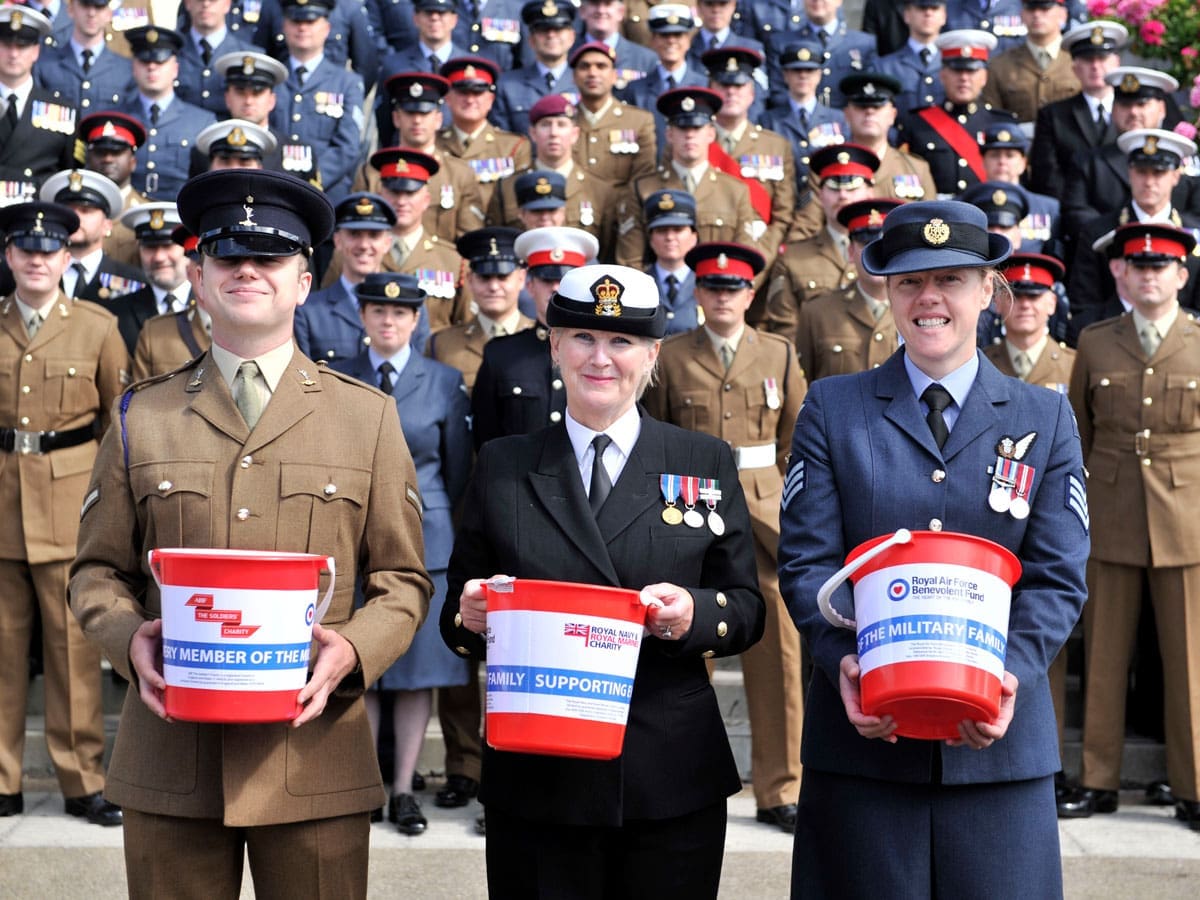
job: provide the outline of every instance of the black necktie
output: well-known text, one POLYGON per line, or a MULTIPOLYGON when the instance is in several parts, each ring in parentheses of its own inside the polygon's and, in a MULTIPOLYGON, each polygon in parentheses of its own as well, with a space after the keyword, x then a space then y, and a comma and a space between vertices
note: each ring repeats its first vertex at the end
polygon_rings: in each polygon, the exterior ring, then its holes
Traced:
POLYGON ((160 117, 161 109, 158 104, 154 103, 149 106, 149 117, 151 125, 157 125, 160 117))
POLYGON ((798 114, 800 129, 803 134, 807 134, 809 131, 809 116, 807 110, 804 108, 800 108, 798 114))
POLYGON ((394 387, 392 376, 395 371, 394 367, 389 361, 385 361, 378 367, 379 383, 379 388, 386 394, 391 395, 394 387))
POLYGON ((71 268, 76 273, 76 278, 71 297, 78 298, 87 285, 87 279, 85 267, 81 262, 76 261, 71 264, 71 268))
POLYGON ((544 76, 546 86, 548 91, 553 91, 554 85, 556 80, 554 74, 548 70, 544 76))
POLYGON ((1102 142, 1106 133, 1107 127, 1107 120, 1104 107, 1099 104, 1096 111, 1095 123, 1097 138, 1097 142, 1102 142))
POLYGON ((431 71, 436 74, 439 73, 440 65, 441 65, 439 59, 436 54, 429 54, 428 60, 431 71))
POLYGON ((608 435, 601 433, 595 436, 591 442, 594 449, 594 457, 591 475, 589 495, 589 504, 594 515, 598 514, 612 489, 612 482, 602 460, 603 453, 612 441, 608 435))
POLYGON ((213 48, 206 38, 201 38, 198 43, 203 64, 207 67, 211 63, 213 48))
POLYGON ((81 65, 82 70, 85 75, 89 73, 92 67, 94 55, 93 51, 85 48, 81 53, 82 62, 81 65))
POLYGON ((308 72, 307 68, 303 65, 298 67, 295 71, 299 85, 304 86, 308 72))
POLYGON ((924 67, 928 67, 932 56, 932 53, 929 48, 925 47, 919 51, 919 55, 921 62, 924 67))
POLYGON ((665 280, 667 287, 667 295, 666 297, 668 306, 673 308, 678 296, 678 278, 673 274, 668 274, 665 280))
POLYGON ((466 0, 466 7, 472 22, 479 20, 480 6, 479 0, 466 0))
POLYGON ((926 420, 939 448, 943 448, 949 436, 949 429, 942 412, 953 403, 953 398, 947 390, 939 384, 933 383, 926 388, 921 398, 929 408, 926 420))
POLYGON ((5 114, 5 120, 14 130, 19 120, 18 106, 19 100, 15 92, 8 95, 7 106, 5 114))

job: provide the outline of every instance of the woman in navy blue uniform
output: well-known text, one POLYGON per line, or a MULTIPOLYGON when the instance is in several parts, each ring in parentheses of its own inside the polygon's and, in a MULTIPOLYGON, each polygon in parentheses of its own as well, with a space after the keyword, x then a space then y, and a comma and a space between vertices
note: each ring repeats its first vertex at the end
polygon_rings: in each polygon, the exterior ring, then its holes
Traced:
POLYGON ((430 612, 406 653, 392 665, 366 695, 367 711, 374 733, 378 737, 382 694, 390 694, 395 740, 394 785, 387 816, 403 834, 415 835, 424 832, 428 824, 414 796, 408 792, 432 707, 432 688, 466 684, 467 664, 444 646, 438 633, 438 598, 445 597, 447 565, 453 540, 452 511, 463 494, 470 469, 472 451, 468 425, 469 403, 460 372, 423 356, 410 345, 425 295, 415 276, 396 273, 370 274, 355 288, 366 333, 370 340, 369 348, 357 356, 337 363, 334 367, 395 397, 404 436, 415 465, 421 498, 425 565, 435 586, 430 612))
MULTIPOLYGON (((863 252, 864 268, 886 278, 893 315, 905 343, 883 366, 860 374, 827 378, 811 385, 795 431, 784 492, 779 560, 782 591, 815 663, 806 706, 802 758, 804 765, 793 860, 792 897, 1059 897, 1063 889, 1052 776, 1059 766, 1055 720, 1046 671, 1076 622, 1085 599, 1084 572, 1089 546, 1085 482, 1078 431, 1065 395, 1003 375, 975 349, 976 322, 1003 283, 995 268, 1012 250, 1006 237, 989 234, 982 211, 962 202, 908 203, 887 214, 880 237, 863 252), (941 741, 898 738, 893 718, 869 716, 861 710, 855 633, 830 625, 818 610, 817 591, 859 543, 902 529, 969 533, 1002 545, 1018 557, 1023 572, 1013 591, 999 713, 995 721, 961 721, 956 739, 941 741), (1010 438, 1034 476, 1027 506, 988 503, 999 455, 1012 453, 1010 438)), ((851 588, 844 583, 832 597, 836 609, 852 609, 851 588)))
POLYGON ((485 656, 486 609, 481 580, 497 574, 645 590, 663 606, 650 608, 634 681, 623 751, 615 760, 597 761, 484 749, 481 797, 486 807, 488 888, 493 897, 550 898, 654 898, 677 896, 716 898, 720 876, 728 797, 741 786, 704 660, 739 653, 761 638, 766 610, 757 583, 749 517, 732 453, 724 441, 657 422, 636 403, 654 368, 667 321, 652 277, 627 267, 598 265, 573 269, 564 276, 547 310, 552 355, 564 382, 567 400, 565 420, 533 434, 495 438, 480 449, 451 559, 441 624, 444 640, 461 655, 485 656), (707 519, 674 495, 664 499, 664 475, 717 480, 720 495, 707 519))

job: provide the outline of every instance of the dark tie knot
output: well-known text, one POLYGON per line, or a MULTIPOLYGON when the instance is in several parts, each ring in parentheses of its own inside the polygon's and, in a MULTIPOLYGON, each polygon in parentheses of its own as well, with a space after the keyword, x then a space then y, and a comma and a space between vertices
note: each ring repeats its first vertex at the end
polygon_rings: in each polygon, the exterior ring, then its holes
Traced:
POLYGON ((953 403, 953 399, 951 395, 944 387, 937 383, 933 383, 926 388, 922 395, 922 399, 930 409, 941 413, 953 403))

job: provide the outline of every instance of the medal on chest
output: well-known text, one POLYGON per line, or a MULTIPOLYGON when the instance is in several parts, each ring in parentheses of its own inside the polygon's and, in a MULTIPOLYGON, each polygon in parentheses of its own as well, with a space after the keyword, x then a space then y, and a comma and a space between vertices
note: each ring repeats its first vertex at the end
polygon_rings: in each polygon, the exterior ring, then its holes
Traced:
POLYGON ((988 498, 988 506, 997 513, 1008 513, 1018 520, 1027 518, 1030 513, 1030 499, 1035 472, 1033 467, 1021 462, 1036 439, 1036 431, 1017 439, 1007 436, 1002 437, 997 446, 997 460, 991 471, 992 483, 988 498))

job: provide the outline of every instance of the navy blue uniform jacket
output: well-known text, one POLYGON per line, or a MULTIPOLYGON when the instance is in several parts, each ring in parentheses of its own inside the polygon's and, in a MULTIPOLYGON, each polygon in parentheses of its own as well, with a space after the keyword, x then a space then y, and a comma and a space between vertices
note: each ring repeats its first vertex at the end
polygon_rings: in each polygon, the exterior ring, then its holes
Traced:
POLYGON ((485 639, 455 624, 462 589, 467 579, 498 574, 636 589, 665 580, 688 589, 696 603, 692 628, 681 641, 664 641, 648 636, 642 642, 622 756, 607 762, 485 750, 481 797, 483 803, 535 821, 619 827, 625 819, 670 818, 703 809, 740 790, 740 781, 702 654, 723 656, 740 653, 761 638, 766 610, 757 583, 749 516, 730 448, 720 440, 662 423, 643 413, 639 438, 597 519, 592 515, 565 424, 527 435, 498 438, 482 446, 466 497, 448 573, 448 592, 440 623, 445 643, 482 659, 485 639), (661 473, 717 478, 723 496, 717 508, 727 525, 724 535, 662 521, 661 473))
MULTIPOLYGON (((1022 780, 1049 775, 1059 769, 1056 723, 1045 673, 1079 617, 1086 595, 1084 572, 1089 549, 1083 467, 1079 435, 1066 396, 1003 375, 977 351, 979 372, 944 449, 938 449, 908 379, 901 349, 880 367, 861 374, 826 378, 811 384, 795 430, 781 516, 780 575, 782 593, 811 650, 815 666, 807 700, 802 756, 805 765, 822 771, 901 782, 930 782, 934 754, 941 754, 943 784, 985 783, 1022 780), (860 543, 901 528, 928 530, 932 519, 941 520, 945 531, 974 534, 1006 547, 1018 557, 1024 570, 1013 592, 1005 668, 1019 679, 1015 713, 1005 737, 982 751, 902 738, 895 744, 861 738, 848 720, 837 688, 841 658, 857 651, 853 632, 828 625, 817 607, 816 592, 860 543), (1035 469, 1030 517, 1023 520, 992 511, 987 502, 998 443, 1004 435, 1018 439, 1032 432, 1038 433, 1023 460, 1035 469)), ((844 612, 853 608, 849 582, 833 595, 833 605, 844 612)))

